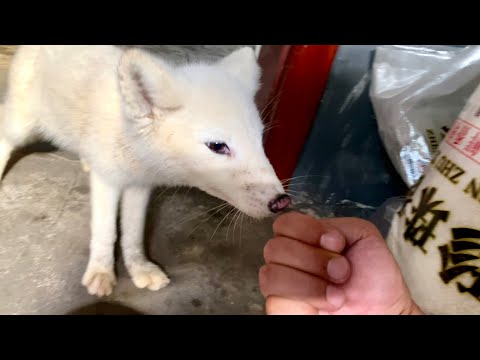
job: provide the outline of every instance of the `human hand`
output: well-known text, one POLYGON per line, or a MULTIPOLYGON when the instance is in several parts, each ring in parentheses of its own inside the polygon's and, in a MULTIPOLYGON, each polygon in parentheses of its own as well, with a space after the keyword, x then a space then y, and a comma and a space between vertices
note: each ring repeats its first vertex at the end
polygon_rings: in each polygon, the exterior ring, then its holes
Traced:
POLYGON ((260 269, 259 276, 260 288, 266 299, 266 314, 359 314, 423 314, 413 301, 396 262, 377 228, 369 222, 354 218, 337 218, 317 220, 307 215, 291 212, 279 217, 273 225, 274 238, 267 243, 264 250, 265 265, 260 269))

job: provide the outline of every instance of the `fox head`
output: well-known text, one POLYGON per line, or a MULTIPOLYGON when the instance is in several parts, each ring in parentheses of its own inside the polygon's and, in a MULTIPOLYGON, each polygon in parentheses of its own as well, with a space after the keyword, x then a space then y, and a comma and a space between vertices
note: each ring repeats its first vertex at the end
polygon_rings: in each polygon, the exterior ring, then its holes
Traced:
POLYGON ((289 205, 290 200, 265 154, 263 143, 263 125, 254 99, 260 83, 260 69, 252 49, 245 46, 218 61, 210 63, 196 63, 174 66, 143 51, 136 49, 125 51, 117 68, 125 125, 133 140, 140 156, 152 168, 161 167, 174 184, 193 186, 227 202, 251 217, 261 218, 282 210, 289 205))

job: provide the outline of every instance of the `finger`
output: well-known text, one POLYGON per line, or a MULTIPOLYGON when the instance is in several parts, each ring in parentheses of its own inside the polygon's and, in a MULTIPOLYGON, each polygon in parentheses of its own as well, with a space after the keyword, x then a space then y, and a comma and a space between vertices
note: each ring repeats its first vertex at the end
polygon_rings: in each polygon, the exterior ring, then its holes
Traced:
POLYGON ((275 296, 269 296, 266 301, 266 311, 267 315, 317 315, 319 311, 314 307, 307 303, 298 300, 294 300, 275 296))
POLYGON ((349 246, 351 246, 357 242, 362 239, 370 238, 374 238, 381 242, 384 242, 381 234, 375 225, 369 221, 357 218, 331 218, 327 219, 317 220, 323 224, 327 224, 339 230, 346 240, 349 246))
POLYGON ((272 296, 277 296, 305 302, 320 310, 333 311, 341 307, 345 301, 345 295, 342 289, 328 284, 326 281, 307 273, 281 265, 273 264, 268 264, 261 268, 259 274, 259 282, 261 291, 265 298, 272 296))
POLYGON ((288 238, 282 237, 277 237, 268 241, 264 248, 264 258, 266 263, 272 263, 287 266, 320 277, 325 280, 337 283, 342 283, 346 281, 350 274, 350 265, 347 259, 341 255, 288 238))
POLYGON ((343 251, 346 243, 344 237, 338 229, 327 222, 323 222, 315 219, 307 215, 296 212, 290 212, 277 218, 273 225, 273 231, 276 236, 282 236, 299 240, 313 246, 322 247, 328 250, 339 253, 343 251))

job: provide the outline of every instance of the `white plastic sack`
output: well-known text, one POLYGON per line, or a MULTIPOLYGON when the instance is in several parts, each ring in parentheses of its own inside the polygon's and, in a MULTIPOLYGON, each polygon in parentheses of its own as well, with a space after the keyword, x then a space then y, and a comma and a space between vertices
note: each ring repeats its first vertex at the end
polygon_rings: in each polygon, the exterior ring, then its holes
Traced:
MULTIPOLYGON (((414 300, 425 313, 432 314, 463 315, 480 314, 480 225, 478 221, 480 214, 480 83, 472 95, 461 113, 457 116, 450 130, 440 145, 422 178, 416 183, 403 203, 395 212, 387 239, 387 244, 398 263, 404 278, 414 300)), ((385 207, 391 214, 392 206, 385 207)))
POLYGON ((379 132, 387 152, 396 169, 408 186, 412 186, 419 180, 445 135, 480 81, 480 46, 471 46, 463 48, 439 46, 395 46, 390 45, 377 47, 372 69, 372 80, 370 90, 370 95, 379 128, 379 132))

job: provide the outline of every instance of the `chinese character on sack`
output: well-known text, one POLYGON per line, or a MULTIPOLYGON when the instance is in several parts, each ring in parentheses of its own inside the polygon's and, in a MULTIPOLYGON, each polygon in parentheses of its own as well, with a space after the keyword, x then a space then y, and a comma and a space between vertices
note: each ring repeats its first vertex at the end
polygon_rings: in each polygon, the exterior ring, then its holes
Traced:
POLYGON ((443 126, 441 129, 440 135, 441 137, 442 142, 443 140, 448 133, 449 132, 449 128, 447 126, 443 126))
POLYGON ((466 137, 470 131, 471 130, 470 126, 466 125, 463 125, 458 132, 455 137, 454 142, 455 145, 459 145, 466 137))
POLYGON ((440 276, 446 285, 447 284, 462 274, 469 273, 473 279, 471 286, 469 287, 457 281, 457 288, 462 293, 468 293, 480 301, 480 231, 468 228, 454 228, 452 231, 453 240, 448 244, 439 247, 442 260, 442 269, 440 276))
POLYGON ((397 213, 400 216, 404 216, 407 205, 411 203, 414 195, 416 191, 420 186, 421 185, 424 178, 423 174, 419 179, 408 191, 406 195, 406 198, 404 202, 400 208, 397 213))
POLYGON ((475 157, 478 153, 480 150, 480 131, 477 131, 473 137, 471 139, 467 145, 464 150, 471 156, 475 157))
POLYGON ((433 201, 433 198, 438 190, 434 187, 422 189, 421 196, 418 206, 412 206, 411 213, 414 215, 410 218, 406 218, 405 222, 406 228, 404 235, 405 240, 412 242, 413 246, 417 246, 425 253, 427 252, 424 248, 426 242, 431 238, 435 238, 434 231, 439 221, 447 221, 450 212, 436 208, 445 201, 433 201))

